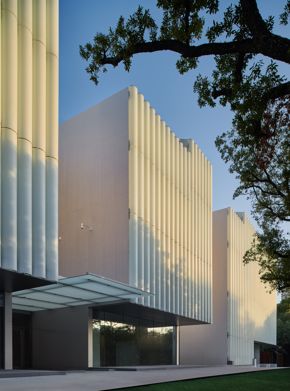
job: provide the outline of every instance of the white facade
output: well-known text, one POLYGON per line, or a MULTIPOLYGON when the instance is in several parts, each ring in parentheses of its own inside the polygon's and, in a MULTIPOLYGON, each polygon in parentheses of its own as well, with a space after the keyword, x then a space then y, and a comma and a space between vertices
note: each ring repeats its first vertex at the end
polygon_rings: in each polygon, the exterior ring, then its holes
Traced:
POLYGON ((246 251, 250 246, 255 230, 244 213, 236 213, 230 208, 213 212, 213 302, 214 308, 212 325, 200 326, 188 326, 180 328, 180 355, 182 364, 200 364, 205 365, 209 364, 222 365, 229 363, 236 365, 251 365, 255 357, 258 364, 261 344, 276 345, 276 292, 269 293, 269 288, 262 283, 259 277, 259 267, 257 263, 243 264, 243 257, 246 251), (208 342, 210 349, 203 349, 208 342))
POLYGON ((60 274, 66 275, 90 272, 121 281, 152 293, 152 297, 139 300, 139 304, 202 322, 210 322, 212 309, 211 302, 212 266, 211 239, 211 165, 192 140, 179 140, 166 124, 138 91, 134 86, 122 91, 96 106, 64 123, 60 132, 60 259, 60 274))
POLYGON ((264 285, 259 278, 259 267, 257 263, 243 264, 243 255, 250 246, 255 230, 247 218, 244 213, 236 213, 230 208, 225 211, 227 220, 227 234, 228 246, 227 250, 228 290, 228 360, 232 362, 236 365, 251 364, 254 357, 254 342, 276 345, 276 293, 269 293, 269 287, 264 285))
POLYGON ((58 275, 58 0, 1 0, 1 112, 1 166, 0 173, 1 201, 1 230, 1 248, 0 267, 38 277, 56 280, 58 275))
POLYGON ((130 211, 129 230, 129 284, 154 293, 150 298, 140 298, 141 303, 162 310, 207 322, 211 322, 211 296, 212 274, 211 234, 212 190, 211 165, 193 140, 180 140, 176 136, 134 86, 129 91, 129 207, 130 211))

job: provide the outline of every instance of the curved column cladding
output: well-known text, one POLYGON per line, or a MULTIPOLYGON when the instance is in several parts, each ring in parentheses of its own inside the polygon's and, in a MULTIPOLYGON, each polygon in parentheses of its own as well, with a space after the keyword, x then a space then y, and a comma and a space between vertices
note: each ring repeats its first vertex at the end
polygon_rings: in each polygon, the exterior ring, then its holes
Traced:
POLYGON ((17 158, 18 162, 17 185, 17 249, 18 271, 30 274, 32 273, 32 87, 32 0, 28 0, 24 1, 18 0, 18 154, 17 158))
POLYGON ((175 311, 175 260, 176 248, 175 243, 176 245, 175 236, 175 195, 175 136, 173 132, 171 132, 170 137, 170 196, 171 201, 170 210, 170 222, 171 220, 170 229, 170 241, 171 245, 170 250, 171 255, 170 260, 170 287, 171 285, 170 296, 171 308, 174 313, 175 311))
POLYGON ((129 139, 130 143, 129 160, 129 208, 131 212, 129 224, 130 228, 129 235, 130 283, 153 293, 154 296, 144 302, 145 305, 165 311, 206 322, 211 322, 211 269, 212 265, 210 244, 211 236, 211 171, 210 164, 192 140, 179 140, 166 124, 137 91, 135 87, 130 87, 129 92, 129 139))
POLYGON ((2 0, 1 4, 2 8, 1 45, 1 103, 2 107, 1 114, 1 179, 2 184, 1 191, 1 267, 17 271, 17 0, 2 0))
POLYGON ((33 208, 32 213, 33 235, 33 274, 40 277, 46 277, 46 271, 45 258, 46 254, 45 231, 45 178, 45 165, 46 135, 46 0, 34 0, 33 5, 33 135, 32 139, 33 145, 32 186, 32 202, 33 208))
POLYGON ((171 211, 172 207, 171 202, 171 160, 170 162, 171 154, 170 156, 171 148, 171 132, 170 128, 166 125, 166 161, 165 166, 167 167, 166 178, 166 219, 167 217, 166 224, 166 249, 167 247, 166 256, 166 283, 165 287, 166 303, 166 309, 168 312, 171 307, 171 297, 170 293, 171 279, 171 259, 170 255, 171 245, 171 211))
MULTIPOLYGON (((150 286, 149 291, 153 293, 155 290, 156 256, 156 248, 154 239, 156 235, 156 197, 155 199, 156 191, 156 154, 155 147, 156 149, 155 136, 155 122, 156 114, 154 109, 150 107, 150 122, 149 126, 150 138, 150 143, 148 155, 149 161, 150 171, 149 178, 150 176, 149 182, 150 200, 151 198, 150 207, 150 214, 148 217, 151 224, 151 229, 149 229, 150 243, 150 286)), ((150 301, 150 306, 155 306, 155 296, 153 295, 149 297, 150 301)))
POLYGON ((2 54, 2 50, 1 46, 2 38, 2 5, 0 2, 0 67, 1 65, 0 72, 0 266, 1 268, 2 261, 1 254, 2 244, 1 223, 1 215, 2 201, 1 203, 2 196, 1 192, 2 192, 1 188, 3 187, 1 185, 2 181, 2 171, 1 167, 2 153, 2 117, 1 113, 2 107, 1 108, 2 90, 1 86, 2 70, 1 72, 2 64, 2 60, 1 62, 2 54))
MULTIPOLYGON (((144 106, 144 288, 146 291, 150 291, 150 271, 151 267, 150 256, 150 206, 151 208, 150 201, 151 201, 150 194, 150 135, 150 106, 148 101, 145 101, 144 106)), ((149 297, 145 297, 147 298, 143 298, 144 304, 148 305, 150 301, 149 297)))
POLYGON ((46 79, 46 209, 46 277, 53 280, 57 279, 58 273, 58 0, 47 0, 46 29, 47 42, 46 51, 46 70, 47 74, 46 79))
POLYGON ((160 232, 161 236, 160 243, 160 267, 161 271, 160 280, 160 293, 159 291, 160 299, 160 308, 166 310, 166 219, 166 173, 165 175, 166 169, 166 125, 165 121, 161 120, 161 157, 160 161, 161 181, 161 225, 160 232))
POLYGON ((57 276, 57 224, 58 132, 58 64, 58 0, 1 0, 1 7, 1 157, 0 161, 1 175, 1 190, 0 194, 1 214, 1 258, 0 263, 1 267, 44 278, 55 280, 57 276))
POLYGON ((176 155, 175 164, 175 195, 176 193, 175 202, 175 236, 176 250, 174 264, 175 264, 174 271, 175 276, 174 280, 174 284, 176 289, 175 300, 175 313, 180 313, 179 307, 180 285, 179 281, 180 277, 180 243, 179 239, 180 225, 179 201, 180 177, 179 173, 180 157, 179 150, 180 152, 179 145, 179 139, 175 138, 175 157, 176 155))
MULTIPOLYGON (((138 169, 138 185, 137 189, 138 199, 138 250, 138 287, 144 290, 144 102, 145 104, 143 95, 138 94, 138 141, 137 145, 138 155, 137 165, 138 169)), ((142 297, 138 302, 143 303, 142 297)))
POLYGON ((129 175, 129 212, 130 216, 129 223, 129 281, 132 286, 138 286, 138 274, 137 270, 138 266, 137 262, 138 260, 138 195, 137 189, 138 179, 138 124, 137 120, 138 102, 138 93, 136 87, 130 87, 129 105, 128 109, 129 113, 129 175))
POLYGON ((156 266, 155 278, 156 276, 155 285, 155 292, 154 290, 155 298, 155 308, 160 308, 161 306, 160 302, 161 280, 161 219, 161 169, 160 167, 161 163, 160 159, 161 153, 161 119, 158 114, 156 117, 155 129, 156 133, 156 195, 155 193, 156 201, 156 234, 155 239, 156 257, 156 261, 155 268, 156 266))

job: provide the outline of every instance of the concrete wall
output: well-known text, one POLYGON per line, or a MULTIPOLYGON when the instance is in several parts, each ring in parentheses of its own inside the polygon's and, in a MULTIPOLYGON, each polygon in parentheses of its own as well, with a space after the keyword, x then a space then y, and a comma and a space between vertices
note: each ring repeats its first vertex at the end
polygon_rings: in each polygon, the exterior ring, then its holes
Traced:
POLYGON ((64 123, 60 129, 60 218, 59 222, 60 238, 60 274, 64 276, 75 275, 91 272, 123 282, 128 282, 128 138, 128 90, 126 89, 108 99, 100 104, 64 123))
POLYGON ((78 307, 76 308, 69 308, 50 311, 44 311, 34 312, 32 319, 32 341, 33 346, 32 350, 33 368, 38 369, 86 369, 90 358, 88 346, 89 342, 89 310, 85 307, 78 307))
POLYGON ((213 323, 208 325, 180 326, 180 365, 188 364, 201 365, 225 365, 227 362, 227 242, 226 215, 221 211, 213 213, 213 249, 214 247, 213 257, 213 323))

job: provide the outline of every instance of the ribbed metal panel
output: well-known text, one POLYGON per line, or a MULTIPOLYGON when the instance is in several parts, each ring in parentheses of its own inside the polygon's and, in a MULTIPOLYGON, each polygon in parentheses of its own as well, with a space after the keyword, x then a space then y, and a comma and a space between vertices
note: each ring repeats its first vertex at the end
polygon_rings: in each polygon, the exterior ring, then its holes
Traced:
MULTIPOLYGON (((0 68, 0 118, 1 122, 0 127, 0 266, 1 268, 2 260, 1 254, 2 248, 2 233, 1 235, 2 227, 2 221, 1 217, 2 211, 1 212, 2 206, 2 177, 2 170, 1 168, 2 164, 1 159, 2 161, 2 116, 1 114, 2 106, 1 102, 2 98, 2 90, 1 85, 2 85, 1 81, 2 77, 2 72, 0 68)), ((2 47, 1 49, 2 43, 2 1, 0 4, 0 64, 2 64, 2 59, 1 61, 2 55, 2 47)))
POLYGON ((17 165, 18 170, 17 175, 17 249, 18 271, 30 274, 32 273, 32 87, 32 0, 24 1, 18 0, 18 134, 17 147, 18 151, 17 156, 18 160, 17 165))
POLYGON ((236 365, 242 365, 251 364, 254 357, 254 341, 262 342, 272 344, 276 344, 276 293, 269 294, 264 284, 260 282, 259 273, 259 266, 255 263, 251 263, 247 265, 243 265, 243 256, 245 252, 250 246, 255 230, 244 214, 240 213, 238 214, 229 208, 227 212, 227 230, 228 252, 227 266, 228 270, 228 359, 236 365))
POLYGON ((46 203, 45 207, 46 213, 45 217, 46 251, 46 277, 53 280, 58 277, 58 183, 58 0, 46 0, 46 92, 46 170, 45 174, 46 182, 45 186, 46 190, 45 199, 46 203))
POLYGON ((211 169, 210 164, 192 140, 179 140, 144 98, 135 87, 129 87, 129 208, 130 213, 129 228, 129 283, 151 292, 155 295, 145 300, 139 299, 139 303, 155 308, 207 322, 211 322, 211 269, 212 265, 211 254, 211 221, 212 217, 211 192, 211 169))
MULTIPOLYGON (((151 201, 150 192, 150 134, 150 106, 148 102, 145 102, 144 105, 144 288, 146 291, 150 291, 150 272, 151 268, 150 261, 150 233, 148 228, 150 220, 150 199, 151 201)), ((144 304, 149 305, 149 298, 144 298, 144 304)))
POLYGON ((1 249, 2 267, 17 270, 17 165, 17 0, 12 1, 8 0, 2 0, 1 5, 2 8, 1 13, 1 36, 1 103, 2 107, 1 114, 1 179, 2 185, 1 190, 2 194, 1 201, 1 249))
POLYGON ((137 88, 131 88, 130 93, 130 101, 128 117, 131 125, 129 128, 129 200, 129 238, 130 236, 129 245, 129 280, 132 286, 138 287, 138 273, 137 269, 138 251, 138 194, 137 190, 138 186, 138 161, 137 163, 138 155, 138 128, 137 115, 138 103, 137 88))
POLYGON ((45 261, 46 246, 45 235, 45 172, 46 128, 46 0, 34 0, 33 15, 33 136, 32 140, 33 146, 33 155, 32 178, 33 183, 32 198, 33 209, 32 213, 33 239, 33 274, 43 278, 46 272, 45 261))
MULTIPOLYGON (((160 292, 155 298, 155 308, 161 308, 161 265, 162 261, 161 238, 161 166, 160 168, 161 162, 161 120, 159 115, 157 115, 156 120, 156 160, 157 164, 156 171, 156 240, 155 246, 156 250, 156 269, 155 292, 160 292)), ((139 191, 139 189, 136 190, 139 191)))
MULTIPOLYGON (((148 234, 150 238, 150 253, 149 257, 150 261, 150 286, 149 291, 154 293, 156 282, 156 247, 154 238, 156 234, 156 184, 156 153, 155 132, 156 116, 154 108, 150 108, 150 120, 148 132, 150 133, 150 145, 149 149, 148 154, 150 169, 149 185, 150 203, 150 209, 149 220, 151 223, 151 233, 148 229, 148 234)), ((149 305, 154 308, 155 305, 155 296, 152 295, 149 299, 149 305)))
POLYGON ((58 157, 58 87, 57 83, 58 67, 58 0, 1 0, 1 169, 1 267, 50 279, 57 279, 58 267, 57 199, 58 157), (46 163, 46 156, 55 161, 46 163))

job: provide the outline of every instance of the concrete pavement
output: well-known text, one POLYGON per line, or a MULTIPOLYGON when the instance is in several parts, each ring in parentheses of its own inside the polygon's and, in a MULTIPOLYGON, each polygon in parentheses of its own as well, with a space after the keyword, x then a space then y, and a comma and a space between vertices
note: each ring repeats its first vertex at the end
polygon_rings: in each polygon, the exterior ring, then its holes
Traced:
POLYGON ((147 370, 127 371, 75 371, 69 372, 65 375, 56 375, 33 377, 27 377, 5 378, 0 379, 0 390, 5 391, 95 391, 115 389, 125 387, 144 385, 181 380, 218 376, 273 369, 274 368, 257 368, 250 366, 221 366, 219 367, 181 367, 152 369, 148 368, 143 368, 147 370))

